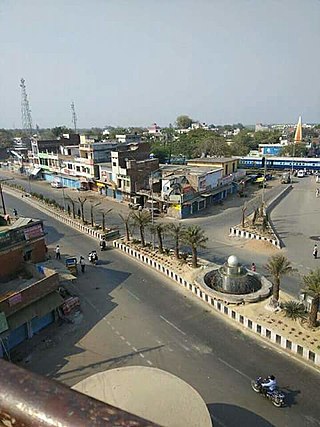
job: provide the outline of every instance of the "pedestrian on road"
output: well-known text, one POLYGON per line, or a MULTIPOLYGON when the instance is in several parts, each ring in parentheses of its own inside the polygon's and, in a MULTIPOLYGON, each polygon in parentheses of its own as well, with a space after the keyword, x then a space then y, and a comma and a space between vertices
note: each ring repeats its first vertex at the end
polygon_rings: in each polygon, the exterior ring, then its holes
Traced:
POLYGON ((313 253, 314 259, 317 259, 318 249, 317 244, 315 244, 313 249, 313 253))
POLYGON ((13 214, 16 218, 18 215, 18 213, 16 209, 14 207, 13 212, 13 214))
POLYGON ((85 261, 83 256, 80 256, 80 258, 79 263, 81 268, 81 272, 84 273, 85 271, 85 261))
POLYGON ((252 263, 251 267, 251 271, 256 272, 256 267, 255 263, 252 263))
POLYGON ((320 195, 320 191, 318 187, 316 190, 316 197, 318 198, 320 195))
POLYGON ((55 253, 56 259, 60 260, 61 258, 60 248, 59 245, 57 245, 55 251, 55 253))

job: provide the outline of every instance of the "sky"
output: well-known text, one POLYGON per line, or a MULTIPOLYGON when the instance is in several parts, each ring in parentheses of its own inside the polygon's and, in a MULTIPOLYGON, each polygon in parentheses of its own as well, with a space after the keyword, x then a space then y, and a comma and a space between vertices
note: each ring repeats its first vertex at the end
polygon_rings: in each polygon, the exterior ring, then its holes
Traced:
POLYGON ((186 114, 196 120, 210 124, 243 123, 243 124, 296 122, 301 114, 305 123, 320 122, 320 88, 319 81, 320 59, 320 0, 0 0, 0 128, 21 128, 21 105, 20 78, 25 78, 33 122, 42 128, 63 125, 72 126, 71 104, 74 100, 79 127, 130 126, 148 126, 155 122, 163 127, 174 122, 178 115, 186 114))

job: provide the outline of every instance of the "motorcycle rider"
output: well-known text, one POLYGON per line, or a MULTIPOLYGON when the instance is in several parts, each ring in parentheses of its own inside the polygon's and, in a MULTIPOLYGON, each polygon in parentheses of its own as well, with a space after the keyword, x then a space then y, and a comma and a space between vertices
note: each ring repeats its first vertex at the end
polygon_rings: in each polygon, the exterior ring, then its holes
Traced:
POLYGON ((90 262, 92 263, 96 263, 98 260, 98 256, 96 251, 94 250, 90 252, 88 257, 90 262))
POLYGON ((104 238, 103 237, 100 241, 100 247, 101 251, 105 250, 106 248, 106 242, 104 238))
POLYGON ((272 392, 277 388, 277 381, 274 375, 271 375, 267 377, 267 379, 262 382, 261 385, 262 386, 265 393, 272 392))

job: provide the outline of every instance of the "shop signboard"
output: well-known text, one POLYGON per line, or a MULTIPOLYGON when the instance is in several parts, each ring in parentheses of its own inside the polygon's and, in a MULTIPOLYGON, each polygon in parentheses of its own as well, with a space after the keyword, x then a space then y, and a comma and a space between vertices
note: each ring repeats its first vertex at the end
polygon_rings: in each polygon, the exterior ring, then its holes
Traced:
POLYGON ((41 224, 37 224, 35 225, 34 225, 25 229, 24 230, 25 239, 27 240, 31 240, 44 235, 43 230, 43 229, 41 224))

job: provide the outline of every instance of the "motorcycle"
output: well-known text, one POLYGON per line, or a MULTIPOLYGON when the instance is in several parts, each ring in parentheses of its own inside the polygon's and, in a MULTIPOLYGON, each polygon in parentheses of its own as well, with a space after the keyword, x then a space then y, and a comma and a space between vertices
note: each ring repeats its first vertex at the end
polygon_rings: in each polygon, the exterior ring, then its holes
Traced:
POLYGON ((101 240, 100 243, 100 250, 103 251, 107 249, 107 244, 105 240, 101 240))
POLYGON ((263 395, 269 399, 270 399, 273 405, 280 408, 284 404, 284 400, 285 396, 280 390, 276 389, 273 391, 269 391, 263 388, 262 384, 265 380, 262 379, 262 377, 258 377, 256 380, 252 380, 251 382, 251 386, 254 391, 263 395))
POLYGON ((98 261, 98 257, 96 252, 94 251, 90 253, 89 252, 88 258, 89 262, 94 265, 96 265, 98 261))

